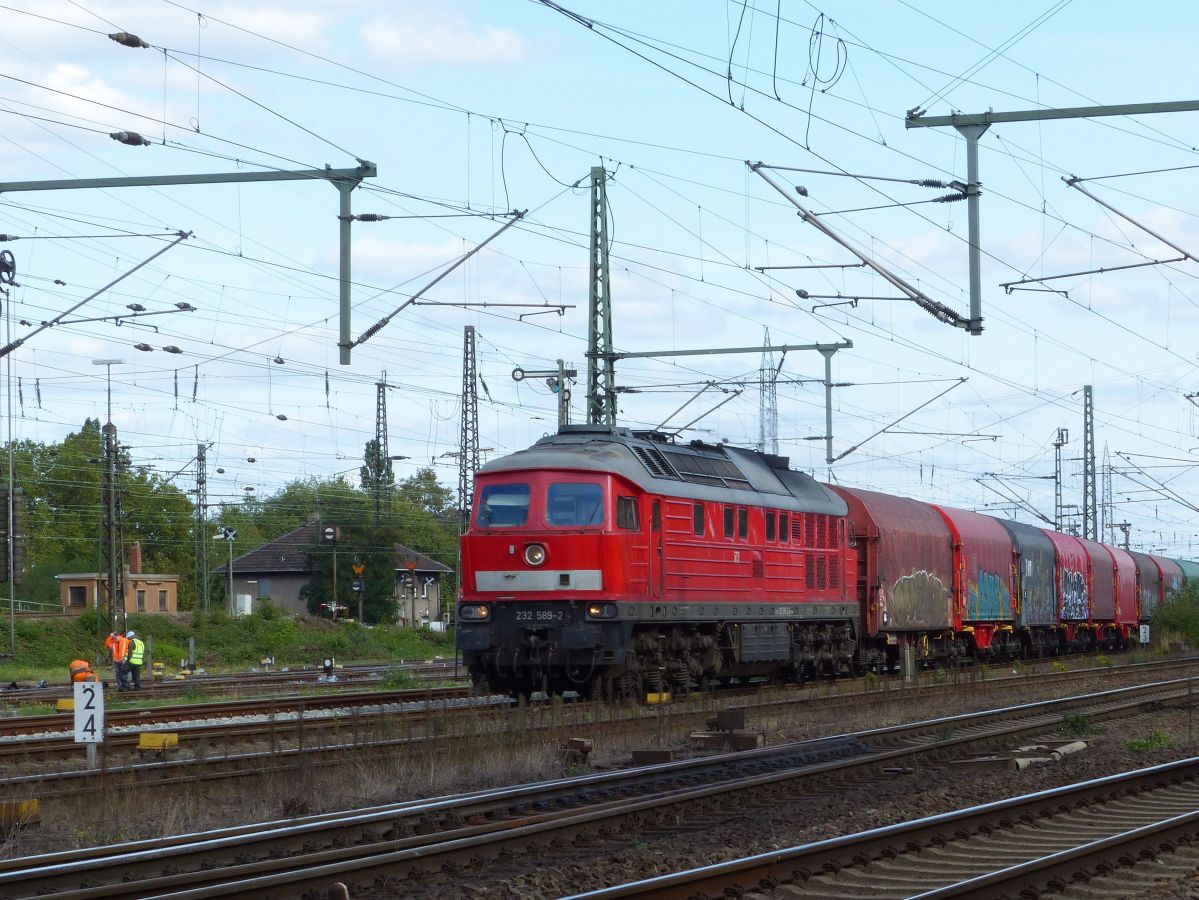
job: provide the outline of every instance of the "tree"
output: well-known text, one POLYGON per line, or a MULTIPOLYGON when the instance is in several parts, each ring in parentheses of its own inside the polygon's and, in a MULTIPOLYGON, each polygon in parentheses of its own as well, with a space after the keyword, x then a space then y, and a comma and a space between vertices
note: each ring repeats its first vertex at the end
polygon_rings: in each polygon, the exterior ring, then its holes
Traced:
POLYGON ((389 497, 394 487, 394 474, 392 460, 382 455, 380 443, 376 438, 366 441, 364 453, 364 464, 360 470, 360 482, 362 490, 374 499, 376 509, 386 508, 385 498, 389 497))
MULTIPOLYGON (((101 549, 105 520, 101 497, 103 445, 100 420, 88 418, 79 431, 67 435, 60 443, 44 445, 26 441, 12 445, 16 485, 23 490, 26 504, 25 535, 28 552, 28 575, 16 590, 17 597, 55 603, 59 595, 55 576, 64 572, 97 571, 101 564, 101 549)), ((126 545, 136 540, 142 544, 145 567, 167 573, 191 573, 193 562, 191 527, 193 507, 186 495, 146 467, 134 465, 126 449, 120 449, 117 460, 118 484, 126 545)), ((190 579, 183 579, 180 587, 190 592, 190 579)))
POLYGON ((455 492, 439 483, 432 465, 422 468, 401 483, 397 492, 399 497, 415 507, 440 518, 457 518, 455 492))

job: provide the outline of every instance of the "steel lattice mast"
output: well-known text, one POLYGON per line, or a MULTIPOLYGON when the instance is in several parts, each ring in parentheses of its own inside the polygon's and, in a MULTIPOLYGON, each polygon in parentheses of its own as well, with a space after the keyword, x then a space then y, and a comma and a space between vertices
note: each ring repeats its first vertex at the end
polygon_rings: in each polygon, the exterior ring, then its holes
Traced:
POLYGON ((759 436, 758 449, 765 453, 778 455, 777 371, 767 327, 764 332, 764 347, 761 359, 759 374, 760 392, 759 417, 759 436))
POLYGON ((1083 462, 1083 536, 1090 540, 1099 540, 1097 524, 1096 462, 1094 424, 1093 387, 1087 384, 1084 388, 1084 439, 1083 462))
POLYGON ((612 333, 612 314, 610 292, 608 222, 606 195, 606 171, 601 167, 593 167, 591 171, 591 235, 590 244, 587 418, 589 424, 616 424, 616 401, 612 333))
POLYGON ((390 513, 392 504, 392 462, 389 455, 386 403, 387 380, 386 371, 382 371, 381 379, 376 385, 377 391, 375 436, 377 456, 374 462, 374 486, 375 522, 380 521, 384 512, 390 513))
POLYGON ((196 476, 195 542, 196 548, 195 581, 197 602, 201 602, 201 609, 206 613, 209 608, 208 543, 207 504, 206 443, 197 443, 196 476))
POLYGON ((475 327, 467 325, 464 330, 464 341, 461 424, 459 454, 459 480, 458 489, 459 531, 464 534, 468 522, 474 479, 479 463, 478 407, 475 327))

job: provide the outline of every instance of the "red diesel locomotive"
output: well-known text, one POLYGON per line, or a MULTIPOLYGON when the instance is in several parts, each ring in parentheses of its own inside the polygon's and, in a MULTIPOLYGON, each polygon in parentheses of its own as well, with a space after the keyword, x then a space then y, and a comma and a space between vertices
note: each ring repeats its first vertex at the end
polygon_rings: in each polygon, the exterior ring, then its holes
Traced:
POLYGON ((728 445, 678 444, 661 433, 577 424, 479 469, 470 523, 462 542, 462 597, 457 614, 457 644, 476 684, 504 692, 565 691, 635 697, 737 678, 798 678, 892 667, 904 645, 924 661, 1039 655, 1128 644, 1142 608, 1147 614, 1183 581, 1181 564, 974 513, 864 490, 822 485, 778 457, 728 445))

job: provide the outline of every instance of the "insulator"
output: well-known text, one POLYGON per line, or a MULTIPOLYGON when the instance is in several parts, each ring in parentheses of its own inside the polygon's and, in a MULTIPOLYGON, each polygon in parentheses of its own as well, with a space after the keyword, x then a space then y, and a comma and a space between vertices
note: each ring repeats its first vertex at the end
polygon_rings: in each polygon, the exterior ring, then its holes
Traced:
POLYGON ((956 192, 937 197, 931 202, 949 203, 967 199, 968 195, 956 192))
POLYGON ((148 146, 152 143, 137 132, 123 131, 114 133, 110 133, 110 137, 115 140, 124 144, 132 146, 148 146))
POLYGON ((929 188, 943 189, 951 186, 944 181, 933 179, 920 179, 914 182, 916 185, 929 188))
POLYGON ((359 214, 353 217, 355 220, 365 222, 376 222, 384 220, 389 217, 380 214, 368 213, 366 214, 359 214))
POLYGON ((18 236, 5 234, 0 234, 0 242, 5 242, 17 240, 20 238, 18 236))
POLYGON ((113 34, 108 34, 109 38, 125 47, 146 49, 150 46, 136 35, 125 32, 121 32, 113 34))
POLYGON ((387 324, 387 320, 381 320, 365 330, 359 338, 358 343, 360 344, 372 337, 387 324))

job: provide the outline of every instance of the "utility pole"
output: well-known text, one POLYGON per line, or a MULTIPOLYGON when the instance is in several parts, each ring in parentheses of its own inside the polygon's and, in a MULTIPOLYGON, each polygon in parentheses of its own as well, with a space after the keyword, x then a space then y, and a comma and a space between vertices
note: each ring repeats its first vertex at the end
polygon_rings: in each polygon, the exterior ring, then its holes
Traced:
POLYGON ((1105 441, 1101 473, 1100 524, 1100 533, 1108 544, 1115 544, 1115 529, 1112 484, 1112 471, 1108 446, 1105 441))
POLYGON ((1062 483, 1062 459, 1061 450, 1063 446, 1067 444, 1069 439, 1068 430, 1059 427, 1053 444, 1055 451, 1055 470, 1054 479, 1055 489, 1054 512, 1054 530, 1063 534, 1063 506, 1062 483))
POLYGON ((118 565, 118 539, 117 456, 119 452, 116 427, 112 421, 111 382, 111 366, 123 363, 120 359, 93 359, 93 365, 102 365, 106 367, 107 418, 102 430, 102 480, 101 489, 103 524, 101 545, 103 562, 102 571, 106 574, 105 597, 105 612, 99 616, 98 633, 103 633, 105 624, 109 632, 123 630, 124 604, 123 588, 118 565))
POLYGON ((591 171, 589 305, 588 342, 587 423, 615 425, 617 411, 614 366, 609 268, 608 214, 606 196, 606 171, 601 167, 593 167, 591 171))
POLYGON ((196 538, 195 559, 195 582, 196 598, 205 614, 209 611, 209 589, 207 502, 207 481, 206 458, 207 444, 197 443, 196 487, 195 491, 196 501, 194 533, 196 538))
POLYGON ((1097 523, 1096 466, 1094 427, 1093 388, 1087 384, 1084 388, 1084 439, 1083 462, 1083 537, 1096 542, 1099 538, 1097 523))
POLYGON ((760 393, 759 416, 759 435, 758 450, 763 453, 778 454, 777 370, 770 342, 769 331, 767 327, 764 331, 764 345, 759 372, 760 393))
MULTIPOLYGON (((14 513, 13 498, 15 483, 15 472, 12 415, 12 366, 11 357, 6 357, 7 405, 7 496, 4 513, 6 530, 6 570, 5 574, 9 587, 9 657, 15 657, 15 620, 16 602, 15 598, 14 531, 14 513)), ((6 327, 5 342, 11 341, 12 309, 8 301, 11 286, 15 285, 16 259, 10 250, 0 251, 0 301, 4 307, 6 327)))

